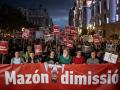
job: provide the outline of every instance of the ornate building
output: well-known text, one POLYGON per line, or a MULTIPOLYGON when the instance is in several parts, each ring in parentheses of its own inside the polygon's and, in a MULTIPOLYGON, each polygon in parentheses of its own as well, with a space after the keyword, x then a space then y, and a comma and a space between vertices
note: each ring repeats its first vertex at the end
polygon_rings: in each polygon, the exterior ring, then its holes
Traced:
POLYGON ((29 22, 36 26, 43 27, 49 27, 53 25, 53 24, 52 20, 48 14, 47 10, 46 9, 42 7, 38 8, 20 8, 22 7, 18 8, 26 18, 28 22, 29 22))
POLYGON ((76 0, 74 6, 73 5, 74 9, 70 9, 69 20, 69 24, 75 26, 82 28, 82 27, 86 27, 86 29, 89 29, 91 27, 95 27, 92 29, 94 29, 97 31, 95 32, 102 31, 104 37, 105 36, 110 36, 114 34, 120 35, 119 21, 120 21, 120 0, 76 0), (109 32, 110 30, 110 34, 109 32), (118 31, 119 33, 117 33, 118 31))

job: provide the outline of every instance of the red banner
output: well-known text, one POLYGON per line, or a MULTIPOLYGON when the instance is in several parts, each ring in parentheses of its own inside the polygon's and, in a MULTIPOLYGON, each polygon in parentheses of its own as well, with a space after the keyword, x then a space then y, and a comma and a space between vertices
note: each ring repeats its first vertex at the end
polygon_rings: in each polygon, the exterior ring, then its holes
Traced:
POLYGON ((119 78, 120 74, 119 69, 120 71, 120 63, 116 64, 104 64, 88 65, 84 64, 78 65, 80 64, 74 65, 76 64, 68 65, 52 65, 37 63, 39 64, 29 64, 11 65, 0 65, 0 90, 120 90, 120 82, 119 78))
POLYGON ((0 54, 7 54, 8 52, 8 41, 0 41, 0 54))

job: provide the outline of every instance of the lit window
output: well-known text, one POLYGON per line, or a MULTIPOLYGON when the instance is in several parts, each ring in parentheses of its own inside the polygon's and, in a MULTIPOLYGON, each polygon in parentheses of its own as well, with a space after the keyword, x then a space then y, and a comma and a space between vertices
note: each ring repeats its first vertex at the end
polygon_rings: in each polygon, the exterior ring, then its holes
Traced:
POLYGON ((120 15, 116 14, 116 21, 119 21, 119 16, 120 15))
POLYGON ((92 4, 92 1, 88 1, 86 2, 88 7, 92 4))
POLYGON ((101 1, 99 2, 100 10, 100 15, 101 13, 101 1))
POLYGON ((107 0, 107 8, 109 11, 109 0, 107 0))
POLYGON ((117 7, 116 10, 119 10, 119 7, 117 7))
POLYGON ((99 25, 101 25, 101 20, 99 18, 99 25))
POLYGON ((94 27, 96 23, 94 21, 94 27))
POLYGON ((118 3, 116 4, 119 4, 119 0, 115 1, 118 3))
POLYGON ((109 18, 107 16, 107 23, 109 23, 109 18))

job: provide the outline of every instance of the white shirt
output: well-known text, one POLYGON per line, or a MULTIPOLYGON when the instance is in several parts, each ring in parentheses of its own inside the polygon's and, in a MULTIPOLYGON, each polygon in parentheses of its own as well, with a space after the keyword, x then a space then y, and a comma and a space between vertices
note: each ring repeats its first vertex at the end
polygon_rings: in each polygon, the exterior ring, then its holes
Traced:
POLYGON ((15 58, 14 56, 13 61, 11 61, 11 64, 21 64, 21 59, 19 58, 15 58))

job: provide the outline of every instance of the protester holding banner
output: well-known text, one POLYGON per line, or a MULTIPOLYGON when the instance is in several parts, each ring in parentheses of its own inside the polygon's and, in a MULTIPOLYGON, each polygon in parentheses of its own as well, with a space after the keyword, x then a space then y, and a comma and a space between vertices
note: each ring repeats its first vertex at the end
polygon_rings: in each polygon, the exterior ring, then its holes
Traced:
POLYGON ((35 53, 34 52, 30 52, 30 56, 28 58, 28 63, 38 63, 39 61, 39 60, 36 56, 35 58, 35 53))
POLYGON ((76 55, 77 56, 73 58, 73 63, 76 64, 81 64, 85 63, 85 59, 82 55, 82 54, 81 50, 77 50, 76 55))
POLYGON ((82 52, 84 53, 85 59, 88 59, 90 57, 91 47, 89 42, 83 42, 85 43, 81 43, 83 44, 82 47, 82 52))
POLYGON ((96 56, 96 52, 94 51, 92 51, 91 54, 91 58, 88 58, 86 63, 89 64, 99 64, 99 60, 96 56))
POLYGON ((57 61, 58 63, 56 55, 54 50, 52 50, 51 52, 50 50, 50 55, 47 57, 45 61, 51 64, 55 64, 57 61))
POLYGON ((27 51, 23 54, 25 55, 23 55, 26 61, 27 63, 28 61, 28 57, 30 56, 30 52, 32 52, 32 47, 31 46, 27 46, 27 51))
POLYGON ((72 62, 72 58, 69 54, 69 53, 68 49, 64 49, 63 51, 63 55, 61 57, 60 55, 59 62, 61 64, 71 64, 72 62))
POLYGON ((24 60, 21 56, 20 58, 20 54, 17 50, 15 53, 15 58, 14 56, 11 60, 11 64, 19 64, 24 63, 24 60))

